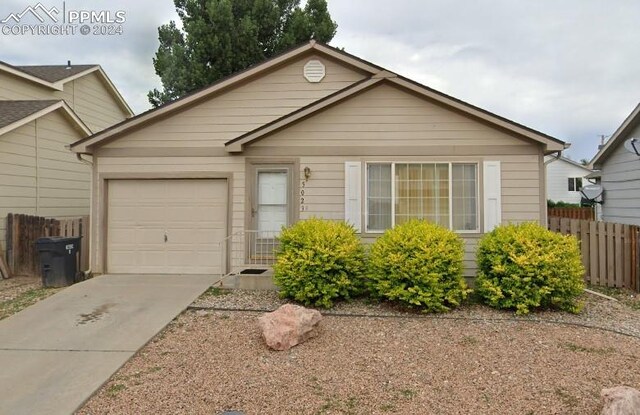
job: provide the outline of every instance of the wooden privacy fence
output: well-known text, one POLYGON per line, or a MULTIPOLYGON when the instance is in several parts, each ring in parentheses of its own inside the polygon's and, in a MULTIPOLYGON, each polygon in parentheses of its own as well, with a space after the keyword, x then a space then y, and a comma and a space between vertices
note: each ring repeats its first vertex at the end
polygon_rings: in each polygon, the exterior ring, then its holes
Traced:
POLYGON ((590 207, 556 207, 552 208, 548 208, 548 217, 557 217, 577 219, 588 220, 595 220, 594 209, 590 207))
POLYGON ((26 275, 37 276, 41 275, 39 256, 36 246, 38 238, 49 236, 82 237, 80 247, 79 271, 88 270, 89 260, 88 250, 89 228, 89 216, 59 219, 17 214, 9 214, 7 218, 6 250, 7 262, 13 275, 26 275))
POLYGON ((638 242, 640 227, 636 226, 605 222, 600 222, 565 218, 549 217, 549 230, 576 236, 580 242, 580 246, 583 264, 586 270, 585 280, 591 284, 610 287, 624 287, 640 292, 639 249, 638 242))

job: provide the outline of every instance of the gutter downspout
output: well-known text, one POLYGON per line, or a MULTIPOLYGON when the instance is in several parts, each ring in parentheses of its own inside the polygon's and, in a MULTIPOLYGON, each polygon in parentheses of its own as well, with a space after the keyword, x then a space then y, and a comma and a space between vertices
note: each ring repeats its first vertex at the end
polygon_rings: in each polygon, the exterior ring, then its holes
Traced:
MULTIPOLYGON (((93 166, 94 166, 93 162, 82 158, 83 153, 76 153, 77 160, 89 166, 92 170, 90 187, 90 211, 91 213, 91 208, 93 201, 93 166)), ((88 270, 84 271, 84 280, 88 279, 92 277, 92 270, 90 266, 88 270)), ((92 262, 91 257, 91 252, 89 246, 89 266, 92 262)), ((92 235, 88 235, 88 240, 90 241, 92 235)), ((67 144, 66 148, 70 150, 70 146, 67 144)), ((91 222, 91 215, 89 215, 90 220, 91 222)))
POLYGON ((93 167, 93 162, 82 158, 83 153, 76 153, 77 160, 85 164, 91 166, 89 167, 93 167))
POLYGON ((567 149, 571 146, 571 143, 565 143, 564 145, 564 149, 556 152, 552 153, 553 155, 551 159, 544 162, 545 166, 560 159, 563 151, 567 149))

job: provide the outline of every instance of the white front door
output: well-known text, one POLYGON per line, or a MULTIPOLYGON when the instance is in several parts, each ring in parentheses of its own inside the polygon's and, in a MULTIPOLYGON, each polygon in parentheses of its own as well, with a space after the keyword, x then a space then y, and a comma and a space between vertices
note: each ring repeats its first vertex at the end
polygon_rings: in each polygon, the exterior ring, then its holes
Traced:
POLYGON ((277 235, 282 228, 287 226, 289 222, 288 214, 289 174, 288 170, 264 170, 258 169, 257 174, 256 219, 258 233, 260 238, 272 238, 277 235))

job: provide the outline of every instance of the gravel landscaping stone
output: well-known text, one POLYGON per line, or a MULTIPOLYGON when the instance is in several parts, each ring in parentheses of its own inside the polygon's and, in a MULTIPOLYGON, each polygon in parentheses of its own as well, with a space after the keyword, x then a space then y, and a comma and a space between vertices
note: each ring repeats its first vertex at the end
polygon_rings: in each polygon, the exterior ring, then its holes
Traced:
MULTIPOLYGON (((368 304, 363 301, 341 304, 323 315, 319 336, 284 352, 271 351, 263 342, 257 322, 261 312, 203 309, 187 311, 179 317, 121 369, 81 410, 80 414, 164 413, 187 414, 216 414, 233 410, 249 414, 378 414, 393 413, 488 414, 597 414, 602 408, 601 389, 621 385, 640 388, 640 350, 639 311, 625 302, 616 302, 593 296, 585 296, 585 310, 578 315, 548 311, 522 317, 476 305, 468 305, 445 315, 427 316, 381 304, 368 304)), ((273 310, 284 303, 274 292, 234 292, 204 296, 193 304, 200 307, 273 310)))
POLYGON ((37 277, 23 276, 19 276, 8 279, 0 279, 0 320, 10 316, 61 290, 63 288, 43 288, 41 278, 37 277))

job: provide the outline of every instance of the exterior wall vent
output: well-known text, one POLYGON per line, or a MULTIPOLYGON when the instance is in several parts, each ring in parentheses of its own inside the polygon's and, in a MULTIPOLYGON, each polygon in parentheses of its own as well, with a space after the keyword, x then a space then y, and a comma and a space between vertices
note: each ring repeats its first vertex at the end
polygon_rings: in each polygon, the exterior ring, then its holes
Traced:
POLYGON ((310 60, 305 64, 304 69, 304 76, 307 81, 313 83, 319 83, 325 77, 326 73, 324 64, 318 60, 310 60))

